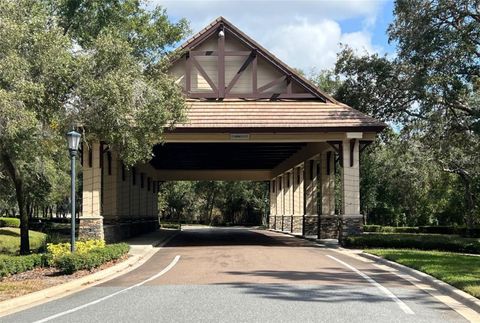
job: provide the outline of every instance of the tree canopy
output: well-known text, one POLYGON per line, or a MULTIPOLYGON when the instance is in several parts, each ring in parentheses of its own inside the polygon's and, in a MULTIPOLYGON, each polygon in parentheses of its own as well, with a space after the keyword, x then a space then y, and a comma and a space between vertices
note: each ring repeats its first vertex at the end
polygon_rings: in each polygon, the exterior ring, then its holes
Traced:
POLYGON ((137 0, 106 1, 50 0, 7 0, 0 3, 0 171, 2 180, 9 179, 13 185, 21 219, 21 253, 28 253, 28 204, 33 203, 39 194, 48 194, 58 174, 65 170, 67 156, 64 135, 68 129, 77 128, 83 132, 85 146, 92 140, 103 140, 116 149, 127 166, 151 158, 151 144, 159 142, 166 127, 170 127, 183 118, 184 100, 180 90, 165 72, 165 57, 172 45, 184 37, 189 31, 186 21, 170 22, 165 10, 159 7, 149 11, 137 0))
MULTIPOLYGON (((374 157, 364 163, 369 169, 362 174, 367 177, 380 175, 378 183, 387 180, 393 170, 402 172, 393 183, 387 184, 383 193, 402 187, 401 181, 408 178, 407 189, 396 195, 405 199, 401 204, 404 210, 412 210, 411 201, 418 207, 432 204, 444 205, 445 211, 449 203, 455 202, 458 210, 462 210, 467 225, 471 227, 478 221, 479 207, 478 193, 480 189, 480 134, 478 127, 480 119, 479 93, 480 59, 480 19, 479 8, 475 1, 457 1, 443 0, 433 1, 411 0, 399 0, 395 2, 394 20, 388 29, 389 39, 398 48, 395 56, 366 55, 360 56, 347 46, 339 55, 335 70, 337 75, 341 75, 342 84, 335 93, 336 98, 364 112, 390 123, 395 131, 394 136, 383 136, 384 141, 375 147, 374 157), (443 190, 449 201, 435 199, 435 192, 441 191, 446 182, 448 186, 443 190), (423 190, 422 196, 407 197, 419 189, 423 190), (375 171, 383 167, 384 173, 375 175, 375 171), (462 192, 463 198, 458 200, 458 192, 462 192), (390 163, 395 161, 395 165, 385 168, 390 163), (452 177, 441 173, 454 174, 452 177)), ((417 213, 431 214, 437 212, 418 211, 417 213)), ((372 198, 369 193, 362 196, 372 198)), ((390 208, 396 203, 390 201, 390 208)))

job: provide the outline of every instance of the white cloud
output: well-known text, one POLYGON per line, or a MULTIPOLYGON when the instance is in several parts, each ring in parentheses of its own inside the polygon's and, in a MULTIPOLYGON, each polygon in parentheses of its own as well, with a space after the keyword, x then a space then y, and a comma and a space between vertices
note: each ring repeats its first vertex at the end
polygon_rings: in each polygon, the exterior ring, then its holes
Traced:
POLYGON ((153 4, 160 4, 166 8, 170 16, 187 18, 191 23, 192 29, 196 32, 204 27, 218 16, 222 15, 289 65, 307 71, 313 68, 320 69, 333 67, 341 43, 348 45, 355 49, 370 52, 379 52, 381 48, 372 44, 372 37, 369 31, 375 23, 377 14, 385 1, 379 0, 299 0, 295 1, 279 0, 265 0, 261 1, 245 0, 241 1, 235 0, 154 0, 153 4), (341 24, 353 20, 358 21, 356 30, 342 31, 341 24))
POLYGON ((345 44, 358 51, 372 53, 378 50, 371 43, 371 35, 365 31, 361 31, 349 33, 343 33, 339 24, 332 20, 325 19, 325 20, 312 24, 305 21, 301 23, 283 26, 275 29, 267 33, 265 40, 265 46, 269 49, 281 59, 291 66, 307 71, 313 68, 318 69, 332 68, 335 63, 337 54, 340 50, 340 44, 345 44))

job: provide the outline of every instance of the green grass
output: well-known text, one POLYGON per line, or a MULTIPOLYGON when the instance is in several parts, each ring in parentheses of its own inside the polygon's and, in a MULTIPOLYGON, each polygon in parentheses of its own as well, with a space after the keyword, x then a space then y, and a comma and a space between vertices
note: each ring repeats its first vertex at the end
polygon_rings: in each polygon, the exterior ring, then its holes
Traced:
MULTIPOLYGON (((8 254, 13 255, 19 253, 20 243, 20 229, 16 228, 0 228, 0 254, 8 254)), ((29 231, 30 243, 30 247, 32 252, 36 252, 43 248, 45 244, 47 234, 35 231, 29 231)))
POLYGON ((480 299, 480 256, 473 256, 437 251, 426 251, 406 249, 367 249, 365 251, 395 262, 399 263, 426 273, 460 289, 480 299))

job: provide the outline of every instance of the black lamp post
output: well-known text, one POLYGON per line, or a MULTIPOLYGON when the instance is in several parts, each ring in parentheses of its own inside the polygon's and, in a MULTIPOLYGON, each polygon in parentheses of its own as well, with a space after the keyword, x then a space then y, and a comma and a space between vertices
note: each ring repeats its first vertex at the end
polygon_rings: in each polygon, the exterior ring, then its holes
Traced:
POLYGON ((76 197, 75 184, 76 180, 75 163, 75 158, 77 154, 79 145, 81 139, 81 135, 75 131, 71 131, 67 133, 68 148, 70 153, 71 163, 71 252, 73 253, 75 250, 75 217, 76 209, 75 205, 76 197))

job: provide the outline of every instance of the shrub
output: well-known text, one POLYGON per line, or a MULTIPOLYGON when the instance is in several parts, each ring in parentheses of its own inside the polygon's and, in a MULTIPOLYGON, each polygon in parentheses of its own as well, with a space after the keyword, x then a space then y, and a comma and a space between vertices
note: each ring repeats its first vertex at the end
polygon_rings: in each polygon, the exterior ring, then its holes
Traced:
MULTIPOLYGON (((48 260, 49 264, 53 265, 56 261, 58 259, 66 255, 71 254, 71 243, 67 242, 68 243, 60 243, 56 244, 50 243, 47 244, 48 260)), ((96 249, 100 249, 105 247, 105 240, 87 240, 85 241, 76 241, 75 246, 75 253, 84 254, 96 249)))
MULTIPOLYGON (((437 234, 450 234, 467 235, 467 231, 466 227, 448 226, 431 226, 409 227, 398 227, 375 225, 364 225, 364 232, 372 232, 395 233, 414 233, 437 234)), ((470 233, 476 237, 480 237, 480 228, 476 227, 470 233)))
POLYGON ((0 227, 6 227, 19 228, 20 226, 20 219, 16 218, 0 217, 0 227))
POLYGON ((434 250, 467 253, 480 253, 480 242, 478 239, 470 238, 464 238, 450 235, 432 234, 404 234, 373 233, 367 234, 346 237, 342 242, 345 247, 354 248, 381 248, 404 249, 434 250))
POLYGON ((68 253, 55 260, 55 267, 56 267, 66 274, 71 274, 79 270, 90 270, 101 265, 106 262, 120 258, 128 252, 129 248, 128 244, 124 243, 108 245, 102 248, 93 249, 85 253, 68 253))
POLYGON ((395 233, 419 233, 420 231, 418 227, 394 227, 390 226, 370 225, 364 225, 364 232, 374 232, 395 233))
POLYGON ((22 256, 18 256, 0 255, 0 277, 8 276, 9 275, 23 272, 42 266, 46 265, 46 259, 44 255, 40 254, 32 254, 30 255, 22 256))

